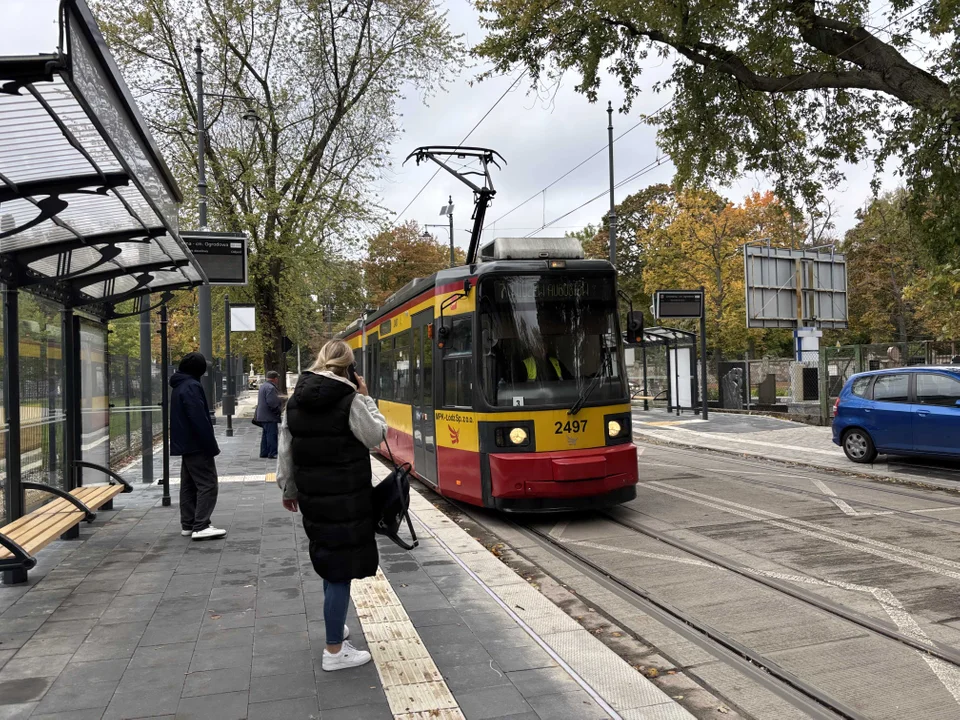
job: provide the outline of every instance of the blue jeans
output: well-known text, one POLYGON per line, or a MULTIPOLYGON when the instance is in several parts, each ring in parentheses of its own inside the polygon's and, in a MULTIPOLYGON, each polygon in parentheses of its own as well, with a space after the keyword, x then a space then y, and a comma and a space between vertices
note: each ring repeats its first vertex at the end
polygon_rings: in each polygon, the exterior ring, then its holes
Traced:
POLYGON ((350 597, 351 581, 340 583, 329 582, 324 579, 323 583, 324 595, 324 616, 326 636, 326 645, 340 645, 343 641, 343 635, 350 597))
POLYGON ((279 424, 276 422, 263 422, 260 452, 260 458, 275 458, 278 454, 278 428, 279 424))

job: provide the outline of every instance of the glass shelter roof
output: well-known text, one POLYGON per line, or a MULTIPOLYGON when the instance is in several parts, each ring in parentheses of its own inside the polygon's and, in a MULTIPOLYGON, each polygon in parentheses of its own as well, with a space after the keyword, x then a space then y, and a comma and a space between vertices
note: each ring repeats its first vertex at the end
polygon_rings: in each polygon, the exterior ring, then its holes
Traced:
POLYGON ((203 271, 178 234, 178 205, 183 197, 135 103, 84 0, 65 0, 61 5, 61 36, 65 44, 56 54, 29 56, 0 56, 0 277, 9 284, 24 287, 38 286, 66 306, 91 306, 107 315, 115 304, 149 293, 199 285, 206 281, 203 271))

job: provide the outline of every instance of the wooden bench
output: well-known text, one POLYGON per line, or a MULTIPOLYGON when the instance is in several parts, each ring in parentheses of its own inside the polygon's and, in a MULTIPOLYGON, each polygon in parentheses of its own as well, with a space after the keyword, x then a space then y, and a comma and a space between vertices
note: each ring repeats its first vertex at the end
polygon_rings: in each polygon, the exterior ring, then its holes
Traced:
POLYGON ((38 564, 33 554, 62 536, 77 537, 70 532, 79 526, 80 521, 94 522, 97 509, 112 509, 113 498, 119 494, 132 491, 132 486, 117 475, 101 467, 87 463, 77 464, 104 472, 110 477, 110 483, 82 486, 68 492, 55 487, 33 482, 21 482, 23 488, 48 492, 55 496, 54 500, 0 528, 0 569, 3 575, 3 584, 26 583, 28 571, 38 564))

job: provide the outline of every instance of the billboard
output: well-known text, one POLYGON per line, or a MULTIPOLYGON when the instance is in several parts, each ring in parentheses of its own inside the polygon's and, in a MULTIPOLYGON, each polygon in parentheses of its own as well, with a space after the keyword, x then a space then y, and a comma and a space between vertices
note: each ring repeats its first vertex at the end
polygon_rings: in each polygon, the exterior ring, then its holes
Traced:
POLYGON ((204 271, 211 285, 247 285, 247 238, 245 234, 202 231, 181 231, 180 235, 204 271))
POLYGON ((824 329, 841 329, 847 327, 847 271, 845 255, 828 251, 798 250, 760 245, 746 245, 744 251, 747 328, 789 328, 812 327, 824 329))

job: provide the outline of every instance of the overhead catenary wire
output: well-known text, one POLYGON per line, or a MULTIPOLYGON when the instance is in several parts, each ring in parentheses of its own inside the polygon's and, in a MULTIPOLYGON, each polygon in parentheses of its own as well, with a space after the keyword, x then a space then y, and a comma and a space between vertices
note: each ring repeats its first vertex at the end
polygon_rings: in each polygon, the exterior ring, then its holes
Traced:
MULTIPOLYGON (((512 92, 527 73, 526 68, 501 95, 476 123, 470 130, 456 145, 462 146, 484 121, 510 92, 512 92)), ((407 211, 439 173, 441 168, 439 166, 403 209, 396 216, 392 224, 395 226, 397 222, 407 211)))
MULTIPOLYGON (((652 171, 664 164, 669 159, 669 155, 661 155, 656 159, 637 171, 614 184, 614 189, 618 189, 623 186, 652 171)), ((576 207, 557 217, 525 235, 524 237, 530 237, 583 208, 592 203, 602 198, 608 194, 609 188, 604 190, 576 207)))
MULTIPOLYGON (((608 145, 606 143, 600 148, 544 187, 485 226, 485 231, 517 210, 530 202, 570 175, 595 157, 608 149, 608 145)), ((641 125, 647 122, 658 115, 673 103, 673 98, 662 105, 650 115, 647 115, 614 139, 614 144, 641 125)))

